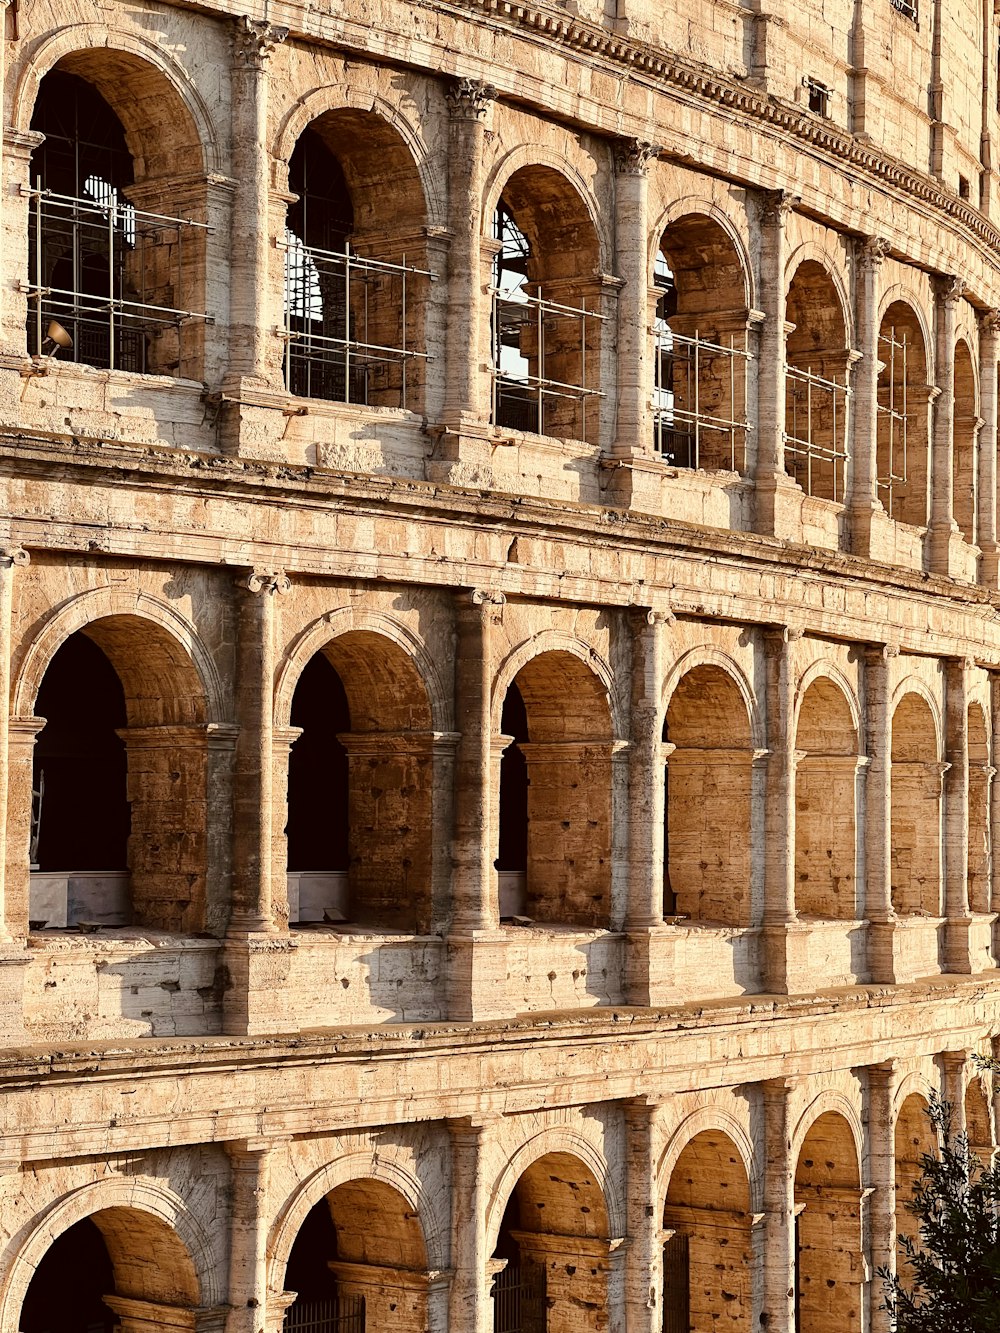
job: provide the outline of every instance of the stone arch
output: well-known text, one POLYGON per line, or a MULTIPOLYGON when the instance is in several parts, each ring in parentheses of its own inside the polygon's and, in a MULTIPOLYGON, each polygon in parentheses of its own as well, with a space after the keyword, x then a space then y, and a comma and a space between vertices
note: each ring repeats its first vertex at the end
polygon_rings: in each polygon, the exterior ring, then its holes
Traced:
POLYGON ((992 1080, 988 1079, 985 1073, 968 1067, 964 1081, 964 1116, 968 1143, 971 1154, 985 1170, 991 1165, 996 1142, 994 1120, 992 1108, 993 1098, 992 1080))
POLYGON ((797 1158, 812 1127, 821 1116, 835 1113, 846 1122, 851 1132, 859 1171, 864 1151, 864 1133, 859 1106, 841 1090, 829 1088, 823 1090, 810 1100, 797 1119, 791 1140, 790 1157, 797 1158))
POLYGON ((988 913, 991 909, 992 832, 990 814, 991 780, 991 729, 989 721, 989 711, 980 700, 974 698, 969 703, 967 713, 969 768, 968 801, 968 860, 967 875, 969 904, 973 912, 988 913))
MULTIPOLYGON (((304 130, 330 112, 347 110, 375 117, 389 127, 408 150, 421 184, 426 212, 427 226, 445 225, 446 219, 445 205, 437 186, 437 176, 430 161, 430 155, 421 130, 396 104, 383 96, 349 82, 313 88, 297 100, 285 113, 274 137, 272 154, 277 172, 282 172, 304 130)), ((286 182, 275 180, 279 188, 286 182)))
POLYGON ((91 80, 123 121, 134 155, 145 163, 144 177, 156 176, 179 168, 146 156, 153 150, 153 140, 161 135, 166 142, 172 136, 163 134, 163 126, 170 122, 175 138, 182 133, 185 153, 197 150, 201 156, 197 169, 208 173, 222 171, 218 135, 209 109, 194 81, 165 48, 141 34, 109 30, 105 24, 85 23, 66 26, 36 44, 25 62, 12 99, 12 122, 20 131, 28 131, 42 79, 57 65, 91 80), (178 118, 174 123, 165 118, 156 134, 141 104, 144 99, 129 92, 131 79, 149 79, 148 69, 154 72, 177 106, 178 118))
POLYGON ((746 927, 751 924, 753 762, 756 748, 753 738, 753 715, 746 706, 747 683, 733 676, 727 658, 694 664, 686 653, 688 669, 674 678, 661 734, 666 745, 664 833, 665 912, 699 921, 746 927))
POLYGON ((700 666, 714 666, 726 673, 740 694, 750 723, 751 733, 751 743, 755 749, 764 748, 765 740, 764 726, 759 702, 749 678, 734 658, 727 653, 709 644, 687 650, 674 662, 665 678, 661 693, 661 707, 664 718, 668 709, 673 693, 685 675, 700 666))
POLYGON ((794 712, 796 764, 795 773, 795 895, 797 912, 814 917, 853 920, 857 918, 857 853, 856 836, 859 801, 858 784, 860 735, 859 712, 853 693, 842 674, 829 663, 816 663, 804 674, 798 688, 794 712))
POLYGON ((953 505, 954 519, 966 541, 973 545, 978 539, 979 405, 979 390, 977 358, 973 356, 972 345, 965 337, 959 337, 954 347, 954 410, 952 467, 953 481, 953 505))
POLYGON ((335 639, 350 633, 363 633, 380 636, 396 646, 410 659, 427 695, 431 725, 435 731, 448 732, 454 728, 453 701, 451 691, 443 676, 439 662, 432 654, 426 641, 399 619, 386 613, 351 607, 343 607, 328 613, 309 624, 287 648, 277 674, 274 707, 274 725, 282 727, 289 726, 292 700, 302 670, 315 655, 335 639))
MULTIPOLYGON (((794 1193, 796 1207, 795 1232, 797 1255, 796 1326, 813 1329, 860 1330, 862 1326, 866 1276, 863 1251, 860 1127, 854 1107, 848 1099, 829 1092, 814 1100, 806 1114, 810 1118, 805 1134, 796 1133, 794 1193)), ((801 1119, 797 1131, 804 1127, 801 1119)))
POLYGON ((923 1072, 919 1070, 910 1070, 899 1082, 894 1091, 892 1105, 892 1111, 894 1122, 897 1117, 905 1101, 910 1097, 916 1095, 929 1105, 932 1096, 939 1091, 934 1082, 923 1072))
POLYGON ((72 634, 104 620, 134 618, 154 625, 190 659, 198 693, 204 697, 203 720, 209 722, 224 721, 228 714, 221 677, 212 657, 192 624, 167 603, 146 593, 128 593, 109 588, 99 588, 75 595, 52 612, 26 645, 17 653, 13 667, 12 713, 16 716, 30 716, 45 672, 62 643, 72 634))
POLYGON ((321 1167, 297 1185, 280 1208, 268 1240, 269 1268, 269 1290, 278 1295, 284 1288, 284 1275, 293 1244, 307 1216, 316 1205, 341 1185, 370 1179, 390 1188, 404 1199, 417 1216, 426 1248, 428 1267, 433 1270, 447 1269, 449 1262, 449 1220, 436 1205, 433 1195, 425 1190, 418 1176, 389 1148, 381 1144, 377 1149, 353 1151, 321 1167))
POLYGON ((800 244, 788 257, 785 268, 786 290, 790 288, 796 274, 805 263, 814 263, 821 269, 834 290, 839 302, 839 314, 844 332, 845 346, 850 347, 854 346, 853 304, 850 298, 848 279, 841 265, 830 251, 812 240, 800 244))
POLYGON ((672 1132, 656 1167, 657 1195, 661 1203, 665 1200, 669 1181, 677 1162, 688 1145, 701 1134, 714 1132, 726 1136, 738 1153, 749 1183, 751 1208, 759 1212, 763 1205, 763 1180, 752 1136, 747 1126, 725 1108, 708 1105, 700 1107, 686 1116, 672 1132))
POLYGON ((618 740, 626 735, 625 706, 610 664, 590 645, 569 633, 558 630, 546 630, 523 641, 512 649, 497 667, 491 692, 491 718, 494 732, 499 732, 504 701, 508 690, 523 668, 536 658, 549 653, 566 653, 576 658, 586 666, 601 683, 610 715, 613 737, 618 740))
POLYGON ((882 367, 878 376, 877 462, 879 498, 890 517, 914 526, 922 526, 927 520, 930 467, 929 409, 930 397, 930 367, 933 340, 922 308, 907 290, 897 286, 897 298, 885 304, 880 316, 878 352, 882 367))
MULTIPOLYGON (((917 1225, 905 1205, 912 1196, 913 1187, 921 1175, 920 1159, 923 1154, 936 1152, 937 1138, 927 1114, 931 1086, 923 1076, 914 1074, 903 1081, 894 1098, 894 1120, 893 1124, 896 1232, 915 1236, 917 1225)), ((909 1264, 901 1247, 897 1250, 897 1264, 904 1281, 908 1281, 909 1264)))
POLYGON ((540 144, 531 143, 520 145, 512 149, 495 163, 485 184, 483 213, 481 219, 481 236, 490 237, 493 217, 502 195, 509 182, 518 172, 528 168, 548 169, 562 177, 578 198, 585 211, 597 243, 595 271, 610 272, 613 246, 608 227, 603 218, 592 187, 580 169, 568 157, 540 144))
POLYGON ((915 682, 904 682, 894 694, 891 716, 891 867, 892 905, 898 914, 939 917, 941 908, 941 822, 943 769, 940 760, 940 718, 927 691, 915 682))
POLYGON ((78 1222, 93 1218, 101 1229, 118 1277, 131 1287, 129 1296, 192 1308, 220 1306, 225 1298, 225 1276, 215 1255, 209 1233, 181 1196, 157 1182, 133 1178, 104 1180, 80 1187, 48 1206, 8 1242, 3 1288, 0 1292, 0 1327, 17 1329, 19 1315, 33 1275, 52 1242, 78 1222), (129 1271, 130 1248, 145 1242, 155 1245, 158 1253, 170 1256, 168 1264, 139 1264, 129 1271), (160 1274, 176 1276, 176 1285, 151 1286, 160 1274))
POLYGON ((747 310, 754 308, 756 301, 754 273, 746 238, 735 225, 731 215, 714 202, 694 194, 686 194, 671 201, 658 217, 649 238, 648 273, 651 286, 654 275, 654 264, 660 240, 668 228, 688 217, 702 217, 714 223, 723 231, 738 257, 742 271, 745 303, 747 310))
POLYGON ((907 694, 915 694, 927 705, 933 721, 935 736, 935 758, 941 758, 943 743, 943 716, 940 702, 925 682, 916 675, 908 674, 893 688, 890 704, 890 714, 894 714, 898 706, 907 694))
POLYGON ((933 326, 924 302, 917 291, 911 286, 905 283, 895 283, 881 292, 877 315, 880 327, 893 304, 903 305, 909 309, 920 332, 927 359, 928 381, 933 369, 934 341, 933 326))
POLYGON ((838 665, 828 659, 821 659, 810 664, 802 674, 796 687, 793 715, 793 726, 798 729, 803 701, 810 687, 820 680, 829 680, 842 696, 850 712, 851 722, 860 745, 862 741, 861 710, 856 691, 852 683, 838 665))
POLYGON ((487 1249, 491 1254, 496 1246, 505 1209, 518 1181, 533 1164, 550 1155, 565 1155, 577 1158, 592 1175, 602 1194, 606 1212, 609 1238, 623 1237, 626 1228, 624 1202, 601 1149, 582 1133, 570 1127, 552 1126, 532 1136, 511 1154, 494 1182, 487 1207, 487 1249))

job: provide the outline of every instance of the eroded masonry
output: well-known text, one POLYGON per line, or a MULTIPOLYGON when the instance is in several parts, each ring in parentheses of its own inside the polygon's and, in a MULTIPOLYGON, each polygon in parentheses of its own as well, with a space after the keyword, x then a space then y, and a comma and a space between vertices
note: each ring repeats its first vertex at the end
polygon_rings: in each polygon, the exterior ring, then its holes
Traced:
POLYGON ((1000 324, 999 19, 982 0, 575 0, 347 0, 336 6, 279 0, 234 16, 217 4, 4 0, 0 370, 0 996, 0 1333, 819 1333, 888 1333, 875 1268, 891 1263, 938 1089, 985 1162, 997 1151, 998 1091, 970 1059, 1000 1043, 1000 785, 995 781, 1000 692, 997 412, 1000 324))

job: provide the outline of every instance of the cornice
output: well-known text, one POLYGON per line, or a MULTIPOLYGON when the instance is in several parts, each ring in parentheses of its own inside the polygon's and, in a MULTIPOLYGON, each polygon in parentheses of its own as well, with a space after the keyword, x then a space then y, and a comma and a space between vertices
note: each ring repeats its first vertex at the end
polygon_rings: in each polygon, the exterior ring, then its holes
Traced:
POLYGON ((671 53, 606 30, 583 19, 516 0, 465 0, 464 5, 446 5, 452 12, 475 11, 588 56, 597 56, 661 83, 766 124, 845 163, 911 195, 959 222, 986 244, 1000 250, 1000 229, 966 202, 946 193, 933 179, 881 153, 868 142, 777 100, 771 95, 741 86, 739 82, 671 53))

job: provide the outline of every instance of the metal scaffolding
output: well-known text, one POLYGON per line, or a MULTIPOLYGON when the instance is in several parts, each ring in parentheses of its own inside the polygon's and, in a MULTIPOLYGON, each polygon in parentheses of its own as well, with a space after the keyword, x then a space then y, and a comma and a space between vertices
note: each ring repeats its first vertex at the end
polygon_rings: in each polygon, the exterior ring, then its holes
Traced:
POLYGON ((829 494, 820 497, 839 502, 843 500, 846 488, 846 466, 849 456, 846 446, 848 385, 787 364, 786 369, 786 409, 784 443, 786 468, 809 497, 818 494, 819 474, 829 473, 829 494))
POLYGON ((591 326, 605 322, 607 317, 590 310, 543 299, 520 287, 511 289, 492 288, 492 422, 497 425, 523 431, 574 436, 591 444, 591 432, 596 436, 598 411, 588 414, 588 405, 604 397, 603 391, 588 385, 588 334, 591 326), (573 370, 572 377, 558 378, 547 373, 555 359, 573 370), (562 404, 576 404, 574 415, 577 426, 569 427, 562 404), (559 413, 559 428, 551 428, 554 414, 559 413))
POLYGON ((284 240, 285 378, 288 389, 298 396, 367 405, 377 391, 380 405, 407 408, 407 363, 429 359, 427 353, 407 345, 411 287, 416 282, 435 282, 437 274, 408 264, 404 255, 400 264, 364 258, 353 252, 346 241, 342 253, 306 245, 289 231, 284 240), (392 367, 398 367, 398 378, 392 377, 392 367))
POLYGON ((746 414, 748 369, 752 357, 745 345, 738 348, 734 337, 728 346, 702 339, 696 329, 693 337, 674 333, 666 322, 658 318, 655 328, 654 385, 654 448, 665 461, 679 467, 697 469, 705 465, 706 454, 712 467, 724 466, 719 460, 726 458, 731 471, 743 471, 746 463, 746 437, 751 426, 746 414), (706 401, 709 396, 720 396, 729 413, 713 410, 706 401))
POLYGON ((877 412, 878 426, 878 456, 879 472, 877 484, 887 514, 893 516, 896 487, 907 484, 908 408, 908 346, 905 332, 902 339, 897 338, 895 328, 891 328, 888 334, 879 336, 880 360, 883 360, 883 369, 879 376, 877 412))
POLYGON ((64 351, 70 359, 102 368, 141 372, 156 368, 152 352, 154 339, 193 320, 211 321, 206 313, 171 304, 165 298, 184 293, 186 253, 209 229, 205 224, 136 209, 105 181, 93 176, 87 183, 91 198, 60 195, 36 186, 22 191, 30 200, 29 245, 29 280, 22 285, 28 296, 29 353, 42 353, 51 320, 63 325, 73 341, 64 351))

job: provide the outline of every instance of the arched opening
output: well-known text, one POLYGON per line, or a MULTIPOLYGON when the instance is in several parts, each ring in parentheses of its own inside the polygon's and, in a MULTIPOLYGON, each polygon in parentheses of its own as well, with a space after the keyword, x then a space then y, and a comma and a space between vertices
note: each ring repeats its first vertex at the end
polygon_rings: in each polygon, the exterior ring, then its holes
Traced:
POLYGON ((893 908, 900 915, 941 916, 941 800, 942 766, 939 760, 936 728, 929 704, 917 693, 907 693, 898 703, 892 718, 891 757, 891 879, 893 908))
POLYGON ((199 1304, 199 1285, 189 1253, 176 1234, 161 1220, 136 1209, 115 1207, 102 1210, 74 1224, 57 1236, 37 1266, 25 1296, 18 1325, 22 1333, 113 1333, 113 1329, 172 1326, 171 1314, 179 1327, 188 1327, 199 1304))
POLYGON ((984 1170, 992 1165, 995 1143, 992 1117, 989 1097, 982 1077, 976 1076, 971 1079, 966 1088, 964 1101, 966 1132, 970 1153, 974 1162, 978 1162, 984 1170))
POLYGON ((815 1333, 845 1333, 862 1328, 865 1274, 862 1238, 860 1171, 855 1140, 846 1119, 835 1111, 821 1114, 809 1129, 799 1154, 795 1175, 797 1273, 796 1296, 796 1327, 815 1333))
POLYGON ((297 1295, 285 1314, 284 1333, 312 1333, 322 1329, 345 1333, 423 1333, 428 1326, 428 1262, 420 1221, 407 1200, 394 1188, 378 1180, 360 1179, 341 1184, 318 1202, 307 1215, 293 1243, 286 1270, 284 1289, 297 1295))
POLYGON ((978 438, 980 426, 975 373, 972 355, 967 343, 961 339, 955 348, 954 369, 953 486, 954 518, 966 541, 975 545, 978 533, 978 438))
POLYGON ((858 738, 849 704, 841 689, 828 678, 818 678, 807 688, 801 703, 796 731, 795 818, 795 900, 797 912, 804 915, 847 920, 856 919, 856 835, 858 738))
POLYGON ((400 646, 374 631, 352 631, 330 641, 303 669, 292 699, 291 722, 301 733, 293 742, 289 760, 287 838, 290 920, 342 923, 342 929, 371 929, 424 933, 430 930, 434 769, 437 754, 427 691, 413 661, 400 646))
POLYGON ((912 308, 904 302, 896 301, 888 308, 880 326, 878 352, 882 368, 879 373, 877 432, 879 498, 890 518, 915 526, 923 526, 927 520, 929 473, 929 390, 926 347, 920 322, 912 308))
POLYGON ((501 763, 499 844, 506 867, 525 865, 525 913, 535 921, 587 928, 608 928, 610 914, 613 742, 607 693, 594 673, 575 655, 560 650, 543 653, 522 667, 505 697, 503 718, 513 728, 501 763))
POLYGON ((41 81, 31 126, 46 137, 32 154, 29 211, 28 306, 28 348, 34 354, 53 354, 101 368, 200 377, 205 319, 205 226, 196 220, 206 203, 190 180, 203 172, 201 146, 194 122, 164 78, 143 60, 104 48, 67 57, 41 81), (185 178, 184 217, 179 216, 177 178, 185 178))
POLYGON ((746 466, 748 343, 748 305, 743 260, 732 240, 717 222, 699 213, 673 222, 663 233, 654 273, 658 296, 654 326, 654 446, 664 460, 674 466, 743 472, 746 466))
POLYGON ((511 740, 501 754, 499 796, 499 850, 497 860, 500 917, 508 920, 526 913, 527 907, 528 833, 529 783, 524 747, 529 741, 525 704, 516 683, 512 683, 508 690, 502 713, 501 732, 511 740))
POLYGON ((750 723, 744 700, 734 680, 720 666, 704 665, 690 670, 679 682, 671 698, 663 729, 669 755, 665 770, 665 914, 732 926, 751 925, 750 879, 751 867, 751 789, 753 754, 750 723))
MULTIPOLYGON (((906 1097, 898 1113, 894 1133, 895 1167, 895 1228, 897 1235, 907 1235, 918 1241, 918 1221, 906 1207, 913 1199, 913 1191, 922 1174, 922 1156, 936 1153, 937 1139, 928 1114, 928 1103, 921 1095, 914 1093, 906 1097)), ((897 1251, 897 1267, 905 1283, 909 1267, 901 1247, 897 1251)))
POLYGON ((786 318, 791 327, 786 343, 786 399, 784 452, 786 469, 808 495, 842 503, 845 494, 847 449, 847 389, 850 360, 845 317, 839 294, 830 274, 815 260, 805 260, 796 270, 787 293, 786 318))
POLYGON ((285 379, 290 391, 300 396, 384 407, 422 409, 429 273, 424 194, 412 155, 397 131, 378 115, 344 107, 323 114, 303 131, 289 161, 289 190, 297 198, 289 207, 285 232, 284 302, 286 326, 285 379))
POLYGON ((990 818, 992 771, 990 764, 990 746, 985 715, 982 707, 974 702, 968 708, 968 744, 969 766, 968 805, 968 897, 971 910, 977 913, 988 913, 991 909, 991 872, 992 860, 990 818))
POLYGON ((611 1248, 604 1194, 588 1168, 573 1154, 558 1152, 544 1155, 522 1174, 506 1206, 493 1259, 500 1267, 493 1285, 494 1333, 597 1333, 608 1326, 608 1277, 611 1248))
POLYGON ((129 616, 112 616, 94 622, 67 638, 54 655, 40 684, 35 709, 46 721, 34 746, 29 918, 35 927, 142 925, 167 931, 191 933, 204 927, 207 871, 207 744, 204 695, 198 675, 181 645, 152 623, 129 616))
POLYGON ((750 1333, 752 1308, 751 1206, 749 1183, 743 1161, 731 1140, 721 1131, 709 1130, 699 1134, 686 1145, 671 1174, 663 1220, 665 1234, 663 1290, 664 1333, 709 1333, 722 1327, 734 1333, 750 1333))
POLYGON ((583 199, 565 177, 550 167, 526 166, 514 173, 505 186, 492 221, 497 250, 494 266, 494 299, 492 323, 493 393, 492 420, 497 426, 597 443, 599 421, 602 296, 597 235, 583 199))

